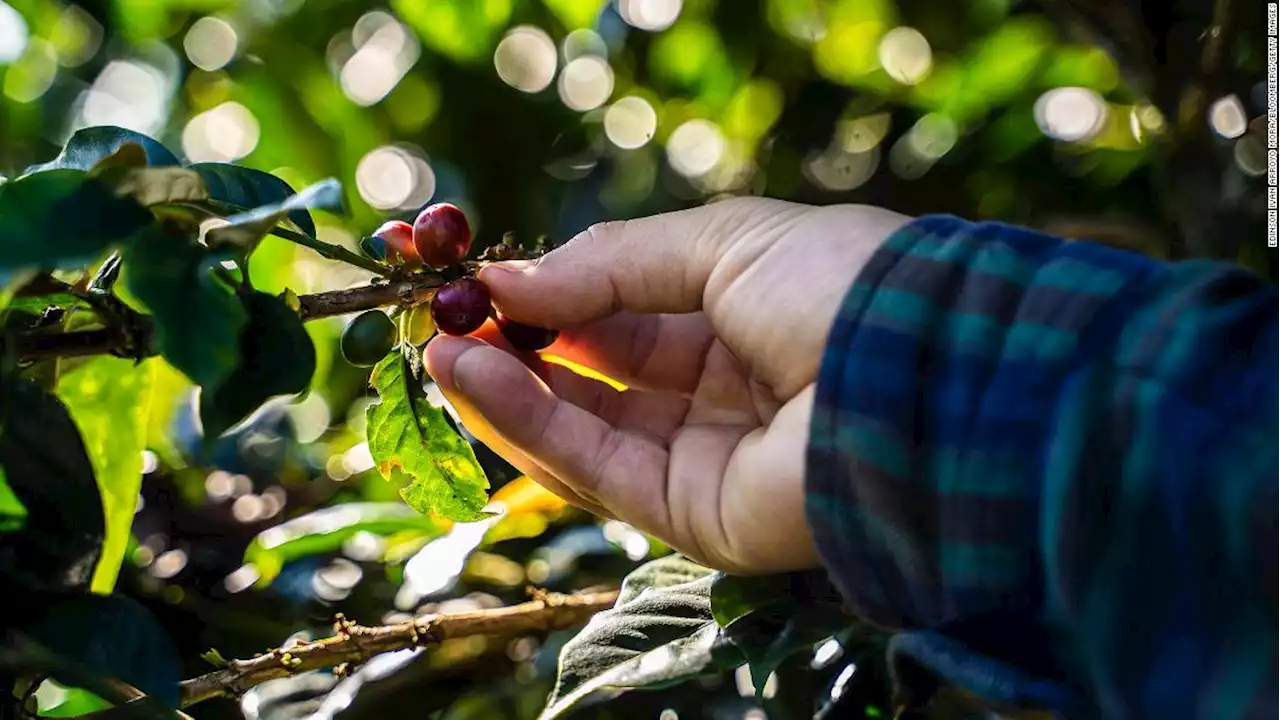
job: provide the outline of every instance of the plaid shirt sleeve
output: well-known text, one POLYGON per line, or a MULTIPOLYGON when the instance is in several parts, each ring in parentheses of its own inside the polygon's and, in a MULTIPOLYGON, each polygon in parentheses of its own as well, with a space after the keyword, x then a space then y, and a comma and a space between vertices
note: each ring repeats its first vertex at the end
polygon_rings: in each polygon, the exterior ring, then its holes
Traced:
POLYGON ((851 288, 830 334, 819 377, 808 458, 807 515, 824 564, 853 609, 866 620, 899 632, 890 650, 979 696, 1010 706, 1054 706, 1067 716, 1131 718, 1275 718, 1277 690, 1278 319, 1276 287, 1232 265, 1198 261, 1168 264, 1092 243, 1069 242, 1015 227, 935 216, 918 219, 888 240, 851 288))

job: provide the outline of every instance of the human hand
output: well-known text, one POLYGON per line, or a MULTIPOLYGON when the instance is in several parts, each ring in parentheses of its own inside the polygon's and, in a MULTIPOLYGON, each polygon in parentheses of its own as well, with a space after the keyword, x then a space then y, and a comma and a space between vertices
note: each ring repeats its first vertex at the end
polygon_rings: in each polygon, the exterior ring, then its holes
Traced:
POLYGON ((882 241, 909 218, 870 206, 811 207, 773 200, 744 198, 647 218, 594 226, 536 262, 493 264, 480 271, 500 312, 514 320, 562 331, 546 352, 581 364, 629 386, 624 392, 509 347, 491 320, 471 338, 439 336, 427 345, 426 367, 469 430, 523 473, 577 506, 633 524, 703 564, 736 573, 774 572, 815 567, 818 558, 804 516, 804 461, 818 369, 828 330, 851 283, 882 241))

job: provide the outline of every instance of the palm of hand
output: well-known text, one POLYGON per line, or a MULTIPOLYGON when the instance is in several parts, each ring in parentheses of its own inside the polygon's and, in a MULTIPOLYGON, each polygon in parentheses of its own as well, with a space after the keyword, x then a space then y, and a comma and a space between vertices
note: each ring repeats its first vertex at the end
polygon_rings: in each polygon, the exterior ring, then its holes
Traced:
POLYGON ((494 267, 483 275, 501 309, 519 321, 566 329, 549 351, 620 380, 634 389, 620 393, 559 366, 510 354, 492 324, 477 333, 479 340, 442 338, 430 345, 427 366, 473 433, 536 481, 589 510, 632 523, 699 561, 733 572, 763 572, 810 567, 817 561, 803 513, 804 454, 818 365, 828 329, 847 287, 870 255, 878 241, 906 218, 865 207, 814 208, 752 199, 594 229, 521 274, 494 267), (663 236, 680 241, 654 246, 663 236))

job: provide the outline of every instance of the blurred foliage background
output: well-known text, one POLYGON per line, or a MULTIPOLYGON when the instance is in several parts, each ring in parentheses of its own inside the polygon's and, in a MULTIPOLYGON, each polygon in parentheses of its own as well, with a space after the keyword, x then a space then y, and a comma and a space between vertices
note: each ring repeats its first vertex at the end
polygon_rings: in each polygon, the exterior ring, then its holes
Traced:
MULTIPOLYGON (((297 187, 334 175, 348 186, 351 219, 317 215, 320 238, 350 247, 389 216, 410 219, 428 201, 453 201, 468 213, 482 248, 508 232, 560 241, 594 222, 671 210, 739 194, 761 194, 813 203, 870 202, 913 214, 941 212, 1024 224, 1164 256, 1213 255, 1236 259, 1275 277, 1275 254, 1262 244, 1266 168, 1263 3, 970 0, 391 0, 390 5, 329 0, 4 0, 0 2, 0 174, 49 159, 76 128, 115 124, 157 137, 191 161, 234 161, 275 173, 297 187)), ((375 472, 362 436, 368 372, 346 364, 334 350, 346 318, 309 324, 321 358, 312 390, 303 400, 274 403, 208 453, 200 452, 184 378, 161 366, 162 390, 150 414, 144 483, 122 587, 157 612, 183 652, 188 677, 211 668, 198 655, 213 646, 227 658, 250 656, 291 637, 324 636, 335 611, 371 624, 427 610, 475 608, 519 601, 529 583, 560 590, 610 584, 664 547, 624 525, 587 518, 532 485, 478 447, 507 513, 499 521, 454 527, 413 513, 375 472)), ((551 684, 557 647, 568 633, 544 638, 457 641, 425 655, 407 651, 382 657, 344 679, 321 672, 269 683, 232 702, 202 704, 196 717, 371 717, 387 712, 453 718, 534 716, 551 684)), ((742 673, 589 711, 595 717, 788 717, 787 708, 759 704, 742 673)), ((366 282, 369 276, 270 237, 253 256, 255 284, 262 290, 312 292, 366 282)), ((49 715, 78 713, 77 697, 46 683, 41 705, 49 715)), ((812 667, 838 669, 839 647, 817 647, 812 667)))

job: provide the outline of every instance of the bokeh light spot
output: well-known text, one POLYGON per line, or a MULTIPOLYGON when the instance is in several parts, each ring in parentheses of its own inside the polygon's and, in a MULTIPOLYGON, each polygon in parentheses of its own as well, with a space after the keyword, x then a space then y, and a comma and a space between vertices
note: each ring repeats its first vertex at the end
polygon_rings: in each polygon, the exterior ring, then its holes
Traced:
POLYGON ((352 47, 355 52, 343 61, 339 73, 339 82, 345 95, 359 106, 368 107, 382 101, 399 83, 418 59, 421 50, 416 37, 399 22, 385 12, 375 11, 366 14, 359 19, 352 33, 350 46, 343 39, 330 46, 329 62, 340 61, 352 47))
POLYGON ((163 127, 168 116, 169 104, 169 81, 161 71, 148 63, 132 60, 119 60, 108 63, 95 80, 91 88, 82 95, 76 126, 115 125, 146 134, 153 134, 163 127))
POLYGON ((635 149, 643 146, 651 140, 656 130, 657 122, 657 115, 650 103, 640 97, 627 96, 612 104, 604 116, 604 129, 609 140, 617 146, 624 149, 635 149))
POLYGON ((580 28, 569 33, 562 42, 562 53, 565 61, 570 62, 578 58, 592 55, 602 57, 606 57, 608 53, 608 48, 604 39, 592 29, 580 28))
POLYGON ((1224 138, 1234 139, 1244 134, 1248 126, 1248 120, 1243 106, 1238 97, 1232 95, 1220 99, 1214 102, 1209 111, 1209 121, 1214 131, 1224 138))
POLYGON ((671 167, 685 177, 699 177, 711 171, 721 160, 725 153, 726 143, 724 135, 716 125, 706 120, 694 119, 685 122, 674 130, 667 141, 667 157, 671 167))
POLYGON ((933 64, 931 48, 926 38, 916 29, 904 26, 895 28, 884 35, 879 44, 879 60, 886 73, 895 80, 906 85, 913 85, 924 79, 928 74, 933 64))
POLYGON ((959 130, 954 121, 944 115, 932 113, 921 118, 904 137, 911 150, 920 157, 930 162, 941 158, 955 146, 959 136, 959 130))
POLYGON ((358 163, 355 175, 357 189, 363 200, 375 209, 384 210, 413 208, 425 204, 434 195, 436 184, 435 173, 425 159, 400 146, 383 146, 370 151, 358 163))
POLYGON ((494 54, 494 65, 499 77, 508 85, 525 93, 536 93, 548 87, 554 78, 557 65, 557 55, 556 46, 547 33, 537 27, 522 25, 510 30, 496 48, 494 54))
POLYGON ((837 142, 846 153, 861 153, 866 152, 879 145, 887 134, 891 123, 890 113, 884 112, 852 119, 840 121, 837 127, 837 142))
POLYGON ((661 31, 671 26, 679 16, 682 6, 682 0, 620 0, 618 4, 619 14, 626 23, 638 29, 653 32, 661 31))
POLYGON ((238 47, 238 38, 235 28, 228 22, 220 18, 208 16, 195 21, 187 33, 182 44, 190 63, 203 70, 212 71, 222 68, 232 60, 238 47))
POLYGON ((862 185, 872 177, 880 162, 880 150, 878 146, 872 146, 869 150, 860 152, 849 152, 837 146, 808 159, 803 168, 804 175, 811 183, 825 190, 843 192, 852 190, 862 185))
POLYGON ((27 103, 39 99, 51 87, 57 73, 56 55, 51 45, 37 38, 33 38, 26 44, 24 53, 4 73, 4 95, 11 100, 21 103, 27 103))
POLYGON ((102 42, 104 33, 102 25, 81 7, 69 5, 62 12, 48 35, 49 42, 53 45, 60 64, 65 67, 73 68, 84 64, 97 54, 102 42))
POLYGON ((0 65, 7 65, 13 63, 21 57, 28 46, 29 34, 27 25, 21 14, 15 9, 4 2, 0 2, 0 65))
POLYGON ((612 93, 614 85, 613 72, 606 60, 601 57, 593 55, 585 55, 569 61, 561 73, 558 84, 559 95, 563 103, 571 109, 581 112, 592 110, 604 104, 612 93))
POLYGON ((1035 120, 1043 133, 1050 138, 1068 142, 1079 142, 1093 137, 1103 128, 1107 115, 1107 105, 1097 93, 1089 89, 1077 87, 1065 87, 1048 91, 1037 99, 1034 109, 1035 120))
POLYGON ((235 101, 228 101, 194 117, 185 126, 182 136, 183 151, 192 162, 230 162, 245 157, 256 148, 260 138, 260 129, 257 119, 249 109, 235 101))

